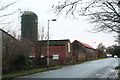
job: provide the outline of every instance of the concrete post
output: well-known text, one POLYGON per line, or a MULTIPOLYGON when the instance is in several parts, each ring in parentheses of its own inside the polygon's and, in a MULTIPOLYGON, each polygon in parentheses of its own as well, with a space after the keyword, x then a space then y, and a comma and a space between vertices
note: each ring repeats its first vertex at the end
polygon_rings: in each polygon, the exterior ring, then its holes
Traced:
POLYGON ((2 77, 2 31, 0 29, 0 80, 2 77))

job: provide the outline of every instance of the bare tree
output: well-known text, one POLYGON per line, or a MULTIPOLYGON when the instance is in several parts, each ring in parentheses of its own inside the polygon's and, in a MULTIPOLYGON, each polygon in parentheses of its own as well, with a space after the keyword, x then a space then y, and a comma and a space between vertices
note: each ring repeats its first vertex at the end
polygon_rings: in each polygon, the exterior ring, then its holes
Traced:
POLYGON ((27 55, 28 58, 30 54, 30 52, 31 50, 34 45, 34 43, 29 40, 25 39, 18 40, 14 38, 14 37, 3 31, 3 37, 2 35, 3 39, 2 37, 3 41, 2 39, 3 43, 2 41, 3 45, 3 49, 2 52, 3 50, 2 55, 2 62, 3 70, 2 68, 3 72, 3 73, 7 73, 14 70, 14 64, 13 66, 14 58, 15 58, 17 54, 23 54, 27 55))
POLYGON ((4 74, 6 71, 10 71, 8 69, 12 67, 11 64, 11 63, 13 60, 16 53, 17 53, 16 50, 18 46, 17 44, 17 40, 15 38, 3 31, 2 40, 3 47, 2 48, 2 67, 3 65, 2 69, 4 74))
POLYGON ((47 35, 47 31, 46 33, 45 28, 46 27, 42 26, 39 31, 38 34, 38 39, 41 40, 46 40, 48 36, 47 35))
POLYGON ((13 15, 19 10, 15 9, 11 9, 13 5, 15 5, 19 0, 14 1, 16 0, 13 1, 1 0, 0 1, 0 14, 1 12, 0 17, 0 28, 8 32, 9 33, 10 32, 12 27, 13 27, 14 20, 11 19, 11 16, 15 16, 13 15))
MULTIPOLYGON (((18 2, 16 1, 14 2, 13 2, 3 5, 0 6, 0 13, 8 8, 18 2)), ((1 15, 0 16, 1 17, 3 17, 11 15, 15 13, 16 11, 13 12, 1 15)), ((1 5, 3 1, 0 1, 0 3, 1 5)))
POLYGON ((62 2, 63 1, 59 1, 57 5, 53 5, 53 7, 55 10, 55 12, 57 15, 61 13, 65 13, 67 15, 72 15, 76 17, 78 15, 90 16, 90 19, 92 23, 96 23, 95 27, 95 31, 96 29, 98 33, 100 31, 113 32, 120 33, 120 15, 118 10, 119 6, 118 0, 65 0, 62 2))
POLYGON ((47 37, 48 39, 47 31, 46 31, 44 26, 42 24, 40 27, 39 25, 38 38, 39 39, 36 43, 35 41, 35 48, 34 46, 35 52, 35 60, 34 67, 39 67, 47 65, 46 64, 46 58, 45 54, 47 54, 47 46, 46 48, 47 42, 47 37), (45 56, 43 57, 40 56, 45 56))
POLYGON ((101 57, 106 57, 106 47, 101 43, 97 46, 98 56, 101 57))
POLYGON ((31 52, 32 47, 34 47, 34 42, 31 41, 27 39, 23 38, 20 40, 18 40, 18 45, 17 49, 18 47, 17 51, 18 53, 22 53, 30 55, 29 54, 30 50, 31 52))

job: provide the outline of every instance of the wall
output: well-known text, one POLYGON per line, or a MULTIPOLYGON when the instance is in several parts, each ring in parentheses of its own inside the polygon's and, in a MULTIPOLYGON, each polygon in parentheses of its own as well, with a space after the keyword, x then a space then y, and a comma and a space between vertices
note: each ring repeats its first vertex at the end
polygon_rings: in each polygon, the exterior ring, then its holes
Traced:
POLYGON ((73 60, 76 61, 83 61, 81 60, 85 61, 83 60, 89 60, 98 58, 98 54, 96 49, 89 48, 76 41, 72 43, 73 51, 73 56, 74 56, 73 60))
MULTIPOLYGON (((50 45, 49 48, 49 55, 50 63, 51 65, 58 64, 64 64, 68 63, 72 61, 72 53, 71 49, 69 51, 68 49, 68 44, 67 43, 64 45, 50 45), (59 59, 53 59, 53 55, 58 55, 59 57, 59 59)), ((44 62, 41 62, 45 64, 46 63, 45 60, 46 62, 45 58, 46 60, 48 55, 47 54, 47 46, 39 46, 37 47, 33 50, 32 51, 33 55, 35 52, 35 57, 38 58, 38 57, 41 58, 41 56, 45 56, 41 59, 44 59, 44 62)), ((71 47, 70 45, 69 48, 71 48, 71 47)))
POLYGON ((78 53, 78 61, 82 61, 86 60, 86 54, 84 53, 78 53))
POLYGON ((0 29, 0 78, 1 80, 2 70, 2 31, 0 29))
MULTIPOLYGON (((58 64, 61 63, 59 64, 65 63, 65 55, 66 53, 65 46, 49 46, 49 54, 51 62, 51 64, 58 64), (59 59, 57 60, 52 60, 53 55, 59 55, 59 59)), ((37 51, 35 55, 37 56, 35 57, 40 56, 42 55, 47 56, 47 46, 42 46, 44 47, 37 47, 36 50, 37 51)))

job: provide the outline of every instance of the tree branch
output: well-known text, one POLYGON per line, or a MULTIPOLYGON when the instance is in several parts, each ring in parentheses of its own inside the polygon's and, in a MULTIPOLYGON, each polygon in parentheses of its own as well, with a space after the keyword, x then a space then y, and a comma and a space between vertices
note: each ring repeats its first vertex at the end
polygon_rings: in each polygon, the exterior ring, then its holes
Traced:
POLYGON ((11 15, 17 12, 18 11, 14 11, 14 12, 8 14, 2 15, 0 17, 3 17, 11 15))
POLYGON ((15 2, 5 5, 7 6, 2 6, 0 9, 1 12, 3 10, 14 4, 18 2, 19 1, 15 1, 15 2))

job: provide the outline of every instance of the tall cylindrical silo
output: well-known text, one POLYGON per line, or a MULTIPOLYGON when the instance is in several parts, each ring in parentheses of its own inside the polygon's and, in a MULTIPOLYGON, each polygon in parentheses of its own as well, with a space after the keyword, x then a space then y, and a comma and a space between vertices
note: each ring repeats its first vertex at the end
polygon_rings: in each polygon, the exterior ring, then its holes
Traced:
POLYGON ((21 37, 32 41, 37 41, 38 33, 38 18, 36 14, 30 11, 26 11, 22 14, 21 21, 21 37))

